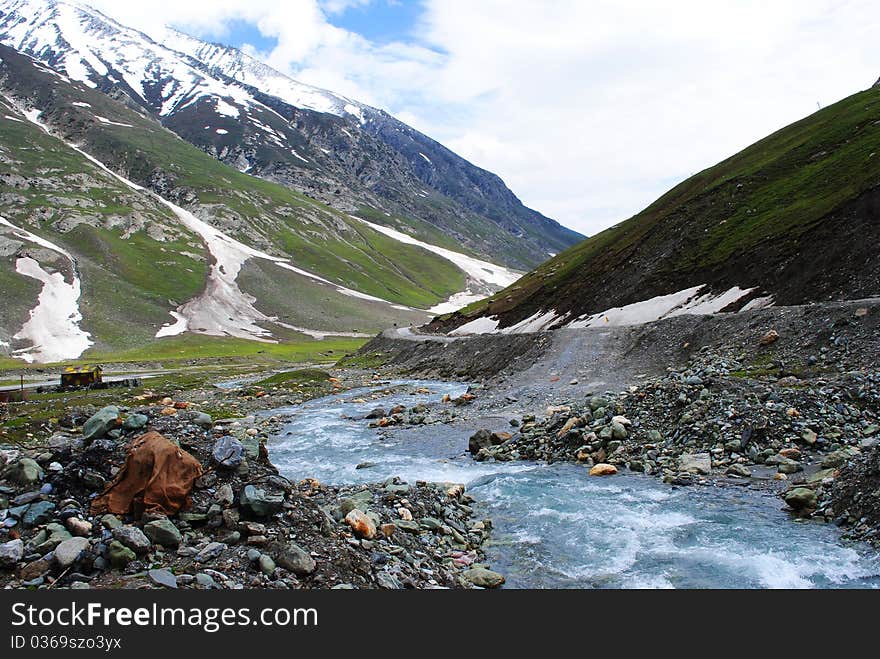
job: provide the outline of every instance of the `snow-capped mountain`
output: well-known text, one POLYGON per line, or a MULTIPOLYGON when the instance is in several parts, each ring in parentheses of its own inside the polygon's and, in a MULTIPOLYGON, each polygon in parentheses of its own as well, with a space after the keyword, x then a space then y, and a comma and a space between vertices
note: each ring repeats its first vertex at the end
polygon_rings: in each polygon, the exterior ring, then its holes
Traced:
POLYGON ((477 167, 384 112, 336 94, 302 84, 233 48, 203 42, 171 29, 153 39, 139 31, 127 27, 84 4, 70 0, 6 0, 0 3, 0 42, 37 59, 71 79, 112 95, 124 94, 182 138, 235 168, 282 184, 339 208, 431 242, 439 239, 520 269, 533 265, 577 242, 582 237, 523 205, 498 177, 477 167))
POLYGON ((206 66, 213 74, 228 78, 280 99, 294 107, 342 116, 351 116, 361 121, 365 121, 365 113, 374 113, 378 111, 352 99, 296 81, 282 74, 255 58, 237 49, 214 43, 206 43, 167 26, 160 42, 167 47, 190 56, 206 66))

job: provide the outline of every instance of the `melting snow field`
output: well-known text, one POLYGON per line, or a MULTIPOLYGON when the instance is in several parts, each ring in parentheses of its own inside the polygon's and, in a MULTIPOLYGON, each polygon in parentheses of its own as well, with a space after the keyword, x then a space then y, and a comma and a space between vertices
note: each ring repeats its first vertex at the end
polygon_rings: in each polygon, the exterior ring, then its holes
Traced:
POLYGON ((435 306, 428 310, 432 314, 440 314, 453 312, 485 297, 490 293, 507 287, 519 279, 522 273, 454 251, 423 242, 397 230, 352 216, 373 229, 402 243, 421 247, 451 262, 465 272, 468 278, 468 289, 455 294, 446 301, 435 306))
POLYGON ((43 284, 36 307, 30 311, 30 318, 12 338, 17 339, 31 342, 31 347, 15 351, 14 356, 30 363, 42 363, 55 362, 78 357, 93 344, 89 333, 82 330, 79 325, 82 319, 78 304, 81 293, 81 282, 75 271, 75 262, 70 254, 58 246, 26 230, 17 227, 4 218, 0 217, 0 226, 10 229, 13 235, 63 255, 74 267, 73 281, 68 283, 61 272, 49 273, 33 258, 25 257, 16 260, 16 272, 39 281, 43 284))
MULTIPOLYGON (((752 293, 756 289, 742 289, 736 286, 718 295, 702 292, 706 285, 700 285, 674 293, 656 297, 621 307, 612 308, 597 314, 582 316, 569 323, 555 311, 540 311, 510 327, 499 330, 500 320, 496 317, 480 317, 463 325, 449 333, 458 336, 493 333, 511 334, 539 332, 551 329, 569 328, 573 329, 636 325, 682 315, 708 315, 718 313, 727 306, 752 293)), ((743 311, 764 308, 773 304, 772 297, 762 297, 754 300, 743 307, 743 311)))

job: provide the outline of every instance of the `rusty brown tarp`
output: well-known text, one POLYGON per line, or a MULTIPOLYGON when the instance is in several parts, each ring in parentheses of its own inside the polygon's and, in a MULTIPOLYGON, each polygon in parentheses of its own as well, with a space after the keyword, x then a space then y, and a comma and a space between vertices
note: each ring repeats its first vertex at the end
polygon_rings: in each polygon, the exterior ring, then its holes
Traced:
POLYGON ((92 514, 103 514, 108 512, 120 515, 131 513, 137 518, 145 512, 172 515, 191 504, 190 495, 194 482, 202 473, 201 464, 191 455, 174 444, 157 432, 149 432, 131 441, 126 464, 100 496, 93 500, 91 507, 92 514))

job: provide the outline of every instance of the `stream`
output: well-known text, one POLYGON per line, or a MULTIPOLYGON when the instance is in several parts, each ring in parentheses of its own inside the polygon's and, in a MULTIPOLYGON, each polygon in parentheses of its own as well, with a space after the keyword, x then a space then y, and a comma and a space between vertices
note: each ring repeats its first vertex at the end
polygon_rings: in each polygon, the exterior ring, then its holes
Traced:
POLYGON ((839 530, 831 524, 797 521, 784 511, 779 497, 746 488, 709 486, 671 487, 657 478, 624 472, 611 478, 588 477, 586 468, 572 464, 496 463, 473 461, 467 451, 467 428, 438 424, 385 432, 370 428, 363 418, 372 408, 437 403, 446 392, 455 398, 466 390, 464 383, 400 381, 372 388, 355 390, 267 413, 291 415, 282 430, 268 442, 272 460, 285 476, 298 480, 309 476, 333 484, 373 483, 396 475, 406 481, 461 482, 475 499, 478 518, 491 517, 495 528, 486 547, 487 563, 506 576, 509 588, 880 588, 880 556, 866 545, 842 543, 839 530), (374 401, 370 395, 390 389, 392 393, 374 401), (415 393, 424 386, 431 393, 415 393))

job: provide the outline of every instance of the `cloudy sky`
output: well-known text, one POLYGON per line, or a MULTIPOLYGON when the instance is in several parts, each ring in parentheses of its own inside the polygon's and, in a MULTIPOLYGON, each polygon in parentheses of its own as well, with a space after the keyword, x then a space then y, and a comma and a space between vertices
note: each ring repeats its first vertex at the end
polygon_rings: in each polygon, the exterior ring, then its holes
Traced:
POLYGON ((499 174, 526 204, 588 235, 629 217, 678 182, 785 125, 872 84, 880 75, 880 4, 873 0, 670 0, 246 0, 146 0, 122 3, 117 0, 94 0, 90 3, 125 23, 151 32, 165 22, 196 36, 242 47, 297 79, 344 94, 385 109, 479 165, 499 174))

